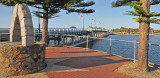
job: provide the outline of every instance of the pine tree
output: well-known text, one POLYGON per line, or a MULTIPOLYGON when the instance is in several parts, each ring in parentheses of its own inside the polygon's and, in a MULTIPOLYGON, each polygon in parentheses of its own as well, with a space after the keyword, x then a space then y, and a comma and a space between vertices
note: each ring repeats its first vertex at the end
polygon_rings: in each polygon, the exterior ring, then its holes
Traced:
POLYGON ((78 7, 86 7, 94 5, 94 2, 93 1, 89 2, 83 2, 83 0, 41 0, 41 1, 39 0, 38 1, 34 1, 34 3, 35 3, 39 6, 33 6, 40 9, 43 9, 43 12, 37 11, 32 12, 38 17, 41 18, 43 18, 43 22, 42 37, 42 42, 44 42, 47 46, 48 44, 48 19, 58 17, 57 13, 61 12, 59 11, 63 9, 63 10, 67 10, 67 13, 75 12, 80 13, 92 13, 95 11, 92 9, 88 9, 90 10, 86 9, 82 8, 83 9, 75 9, 78 7))
POLYGON ((31 5, 32 0, 0 0, 0 2, 2 5, 11 6, 15 6, 17 4, 27 4, 31 5))
POLYGON ((44 42, 47 46, 48 44, 48 19, 58 17, 57 13, 59 13, 61 9, 62 10, 66 10, 68 14, 69 13, 73 12, 82 13, 92 13, 95 11, 92 9, 86 9, 81 7, 86 7, 91 6, 95 4, 93 1, 87 2, 82 1, 84 0, 1 0, 0 3, 2 3, 4 5, 10 6, 14 6, 16 4, 25 4, 36 7, 36 8, 44 10, 42 11, 44 12, 38 11, 34 11, 33 14, 36 14, 34 15, 40 18, 43 18, 43 22, 42 37, 42 42, 44 42), (82 8, 79 8, 80 7, 82 8))
POLYGON ((127 6, 131 6, 133 9, 133 11, 126 11, 127 13, 125 14, 129 15, 138 16, 138 18, 132 18, 135 19, 138 23, 139 21, 139 40, 138 55, 138 64, 137 68, 141 70, 142 71, 146 72, 149 71, 148 66, 148 47, 149 35, 150 23, 153 23, 160 24, 160 19, 156 18, 152 18, 155 17, 160 16, 160 13, 156 12, 150 12, 150 5, 155 5, 160 3, 160 0, 151 0, 153 1, 147 0, 117 0, 117 1, 112 3, 113 8, 114 7, 127 6))

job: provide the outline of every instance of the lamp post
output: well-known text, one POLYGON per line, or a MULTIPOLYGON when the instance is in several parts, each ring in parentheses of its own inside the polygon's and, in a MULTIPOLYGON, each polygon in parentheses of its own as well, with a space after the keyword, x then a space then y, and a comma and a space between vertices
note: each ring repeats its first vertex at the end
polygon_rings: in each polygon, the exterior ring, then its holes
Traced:
MULTIPOLYGON (((39 38, 38 38, 40 42, 41 35, 40 32, 41 34, 40 22, 40 18, 38 18, 38 34, 39 38)), ((39 12, 39 9, 38 10, 39 12)))
POLYGON ((83 36, 84 34, 84 15, 83 17, 83 36))

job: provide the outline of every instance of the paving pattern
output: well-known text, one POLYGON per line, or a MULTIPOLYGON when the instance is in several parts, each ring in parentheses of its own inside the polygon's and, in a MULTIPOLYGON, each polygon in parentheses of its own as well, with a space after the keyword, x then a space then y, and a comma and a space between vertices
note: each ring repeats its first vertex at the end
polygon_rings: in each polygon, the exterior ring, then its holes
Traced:
MULTIPOLYGON (((121 74, 114 72, 113 71, 122 65, 127 63, 130 61, 128 61, 124 58, 116 56, 110 56, 109 54, 101 52, 91 50, 87 49, 71 47, 48 47, 46 50, 46 57, 47 67, 43 70, 37 73, 29 74, 30 75, 25 75, 10 77, 8 78, 131 78, 131 77, 121 74)), ((0 78, 4 78, 5 77, 0 77, 0 78)))
POLYGON ((46 72, 49 78, 131 78, 131 77, 121 74, 114 72, 113 71, 117 68, 124 64, 128 63, 127 59, 121 57, 115 56, 110 56, 109 54, 101 52, 91 50, 87 49, 78 48, 72 47, 56 47, 52 48, 47 48, 46 51, 46 59, 48 66, 45 70, 41 71, 44 72, 46 72))

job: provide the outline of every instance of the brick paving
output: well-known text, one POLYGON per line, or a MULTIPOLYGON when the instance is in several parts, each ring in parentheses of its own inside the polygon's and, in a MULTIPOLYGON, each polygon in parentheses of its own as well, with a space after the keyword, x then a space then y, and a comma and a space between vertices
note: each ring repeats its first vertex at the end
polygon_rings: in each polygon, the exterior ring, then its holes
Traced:
MULTIPOLYGON (((92 50, 80 48, 70 47, 56 47, 52 48, 47 48, 46 51, 46 59, 65 59, 60 61, 59 61, 55 63, 50 63, 56 66, 61 66, 60 68, 61 71, 52 71, 46 72, 49 78, 131 78, 131 77, 121 74, 114 72, 113 71, 117 68, 124 64, 128 63, 127 59, 121 58, 123 57, 113 56, 109 56, 109 54, 92 50), (64 67, 64 72, 63 70, 64 67), (68 69, 65 69, 66 68, 68 69)), ((52 69, 54 70, 54 68, 52 69)))

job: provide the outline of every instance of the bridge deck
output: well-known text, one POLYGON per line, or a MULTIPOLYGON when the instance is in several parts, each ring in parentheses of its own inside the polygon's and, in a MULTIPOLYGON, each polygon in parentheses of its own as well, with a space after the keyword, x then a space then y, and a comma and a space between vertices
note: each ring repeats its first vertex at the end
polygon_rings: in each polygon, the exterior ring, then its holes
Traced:
POLYGON ((121 57, 115 56, 109 56, 109 54, 101 52, 86 49, 71 47, 58 47, 54 48, 47 48, 46 51, 46 60, 48 64, 48 67, 44 70, 42 71, 48 70, 50 71, 46 71, 49 78, 130 78, 130 77, 114 72, 113 71, 117 68, 124 64, 128 63, 129 61, 121 57))

